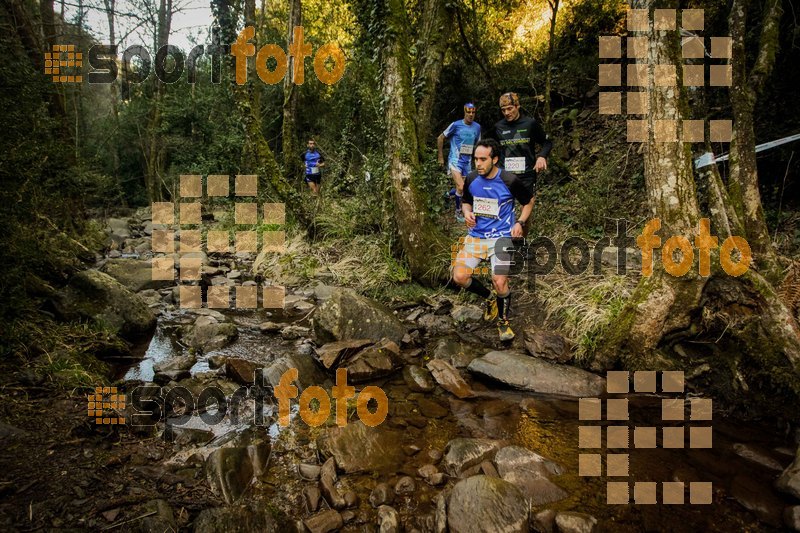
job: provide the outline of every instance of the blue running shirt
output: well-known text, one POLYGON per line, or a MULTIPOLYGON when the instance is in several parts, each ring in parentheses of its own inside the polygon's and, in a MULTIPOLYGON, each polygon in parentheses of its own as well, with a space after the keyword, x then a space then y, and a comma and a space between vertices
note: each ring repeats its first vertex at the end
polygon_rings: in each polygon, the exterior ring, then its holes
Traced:
POLYGON ((479 140, 481 135, 481 130, 480 126, 476 121, 469 125, 465 124, 463 119, 451 123, 443 133, 444 136, 450 140, 450 150, 448 160, 448 166, 458 167, 459 162, 463 164, 466 163, 465 168, 470 168, 474 146, 479 140))
POLYGON ((533 199, 531 194, 515 174, 499 169, 490 177, 484 177, 473 171, 466 178, 462 203, 471 205, 476 216, 476 225, 468 231, 470 236, 480 238, 491 238, 510 237, 512 228, 515 223, 514 203, 515 199, 525 206, 533 199))
POLYGON ((308 150, 303 154, 303 159, 305 166, 305 175, 319 174, 320 169, 317 167, 319 162, 324 160, 324 158, 320 152, 316 150, 312 152, 308 150))

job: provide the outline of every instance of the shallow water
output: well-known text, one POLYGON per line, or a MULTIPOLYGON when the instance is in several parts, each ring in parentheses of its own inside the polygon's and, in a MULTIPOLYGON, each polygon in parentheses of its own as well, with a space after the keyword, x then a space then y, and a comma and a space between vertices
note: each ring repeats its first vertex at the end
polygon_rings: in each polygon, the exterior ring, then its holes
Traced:
MULTIPOLYGON (((566 472, 551 480, 569 493, 567 499, 532 510, 536 513, 545 508, 589 513, 597 518, 603 531, 769 531, 781 529, 781 511, 793 501, 774 490, 773 483, 780 473, 792 460, 794 446, 777 428, 715 416, 712 422, 683 421, 688 426, 713 426, 713 447, 709 449, 633 448, 635 427, 679 426, 681 422, 661 422, 661 397, 651 394, 614 395, 629 400, 630 421, 578 421, 578 400, 504 390, 498 384, 471 380, 479 398, 461 401, 440 388, 429 394, 411 393, 399 372, 389 378, 370 383, 384 388, 389 399, 389 414, 384 427, 397 433, 399 446, 412 444, 421 448, 418 453, 405 456, 392 472, 340 475, 340 490, 354 489, 360 498, 356 521, 374 523, 374 512, 367 501, 370 491, 380 481, 395 482, 400 475, 411 475, 417 482, 417 488, 410 496, 398 496, 394 505, 408 529, 434 510, 432 501, 444 487, 431 487, 416 477, 416 470, 428 462, 427 450, 443 451, 449 440, 459 437, 497 438, 529 449, 561 464, 566 472), (629 481, 632 501, 636 482, 657 482, 657 500, 662 501, 661 482, 713 482, 713 503, 709 505, 690 505, 688 485, 683 505, 646 504, 610 505, 606 503, 606 482, 629 481), (598 453, 605 456, 610 452, 629 455, 629 477, 583 477, 577 474, 580 453, 598 453), (629 427, 629 448, 612 450, 580 449, 577 444, 580 425, 601 426, 605 443, 606 425, 629 427), (737 455, 735 447, 748 446, 773 462, 771 469, 737 455), (445 416, 425 415, 432 410, 431 401, 444 408, 445 416), (409 420, 425 418, 424 427, 415 427, 409 420)), ((305 483, 296 475, 296 463, 319 461, 315 440, 323 429, 309 427, 299 418, 294 401, 292 422, 286 429, 272 422, 266 429, 274 444, 268 477, 257 488, 258 496, 296 520, 306 517, 301 492, 305 483)), ((275 335, 263 335, 256 328, 264 317, 240 312, 230 315, 240 328, 240 338, 230 346, 214 353, 266 363, 297 349, 298 341, 285 341, 275 335)), ((160 323, 142 361, 125 374, 126 379, 151 380, 153 363, 181 353, 182 349, 166 332, 165 324, 160 323)), ((218 436, 248 428, 249 420, 245 415, 238 424, 222 423, 210 429, 218 436)), ((195 376, 209 371, 206 356, 201 356, 192 371, 195 376)), ((425 353, 414 362, 424 366, 425 353)), ((432 339, 425 348, 431 350, 436 341, 432 339)), ((686 428, 685 447, 691 442, 686 428)), ((350 530, 361 530, 361 526, 349 525, 350 530)), ((327 425, 333 425, 333 412, 327 425)))

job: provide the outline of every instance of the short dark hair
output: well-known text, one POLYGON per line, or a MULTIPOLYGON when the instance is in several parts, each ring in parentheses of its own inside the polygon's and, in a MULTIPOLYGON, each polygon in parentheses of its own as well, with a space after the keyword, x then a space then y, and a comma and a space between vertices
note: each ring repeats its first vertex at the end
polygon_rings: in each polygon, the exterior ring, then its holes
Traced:
POLYGON ((490 157, 494 158, 500 156, 500 146, 497 140, 490 138, 482 139, 476 144, 476 149, 479 145, 490 149, 490 157))

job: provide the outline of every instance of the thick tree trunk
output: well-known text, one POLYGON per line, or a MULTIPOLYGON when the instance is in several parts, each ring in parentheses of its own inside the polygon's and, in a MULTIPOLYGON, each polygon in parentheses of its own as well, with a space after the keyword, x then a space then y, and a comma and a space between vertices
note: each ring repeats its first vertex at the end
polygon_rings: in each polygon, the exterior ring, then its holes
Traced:
MULTIPOLYGON (((301 174, 301 166, 299 158, 300 152, 298 145, 297 130, 297 114, 299 94, 298 87, 293 81, 293 73, 295 66, 294 60, 290 55, 289 62, 289 69, 283 81, 283 92, 284 96, 283 109, 282 140, 282 147, 284 167, 288 176, 292 178, 301 174)), ((301 0, 288 0, 289 8, 287 30, 287 51, 292 43, 294 28, 302 25, 302 9, 301 0)), ((304 68, 300 64, 297 68, 304 68)))
MULTIPOLYGON (((708 345, 708 353, 719 353, 735 360, 711 364, 716 380, 711 385, 722 394, 733 389, 747 391, 749 387, 765 391, 779 386, 793 402, 800 396, 800 329, 770 283, 755 270, 749 270, 739 277, 732 277, 722 270, 718 251, 712 248, 710 276, 700 276, 696 247, 693 263, 687 274, 676 278, 655 261, 652 277, 643 277, 633 296, 607 331, 604 341, 591 363, 596 370, 618 367, 648 370, 691 369, 699 363, 677 355, 676 345, 686 340, 708 345)), ((671 121, 679 127, 685 105, 680 79, 675 87, 655 86, 651 70, 648 87, 650 111, 647 117, 648 138, 645 145, 645 178, 652 215, 661 220, 661 247, 654 250, 654 257, 659 257, 667 239, 673 236, 684 236, 693 244, 700 217, 691 162, 690 143, 684 143, 680 127, 676 130, 678 142, 658 142, 658 131, 671 121)), ((711 191, 710 206, 720 246, 727 235, 735 234, 741 227, 717 173, 707 173, 711 191)), ((654 31, 651 26, 648 37, 650 44, 647 64, 681 65, 679 32, 654 31)), ((738 393, 729 398, 743 403, 764 398, 759 395, 742 395, 738 393)), ((651 8, 654 2, 650 1, 636 8, 651 8)), ((677 7, 660 3, 658 7, 677 7)))
POLYGON ((758 184, 753 114, 758 96, 773 67, 778 44, 779 24, 781 13, 780 0, 768 0, 764 14, 759 53, 751 75, 747 74, 745 41, 746 33, 746 17, 750 0, 734 0, 729 21, 732 40, 732 88, 730 95, 733 114, 733 137, 730 150, 731 176, 729 183, 729 192, 733 205, 744 225, 746 235, 759 269, 772 283, 779 281, 781 273, 765 221, 758 184))
POLYGON ((446 8, 444 0, 425 0, 422 21, 422 31, 418 50, 423 51, 420 55, 414 79, 413 86, 419 91, 417 109, 417 137, 420 149, 420 157, 424 157, 425 149, 430 139, 431 131, 431 120, 440 76, 449 40, 449 35, 447 21, 450 13, 446 8))
MULTIPOLYGON (((284 178, 273 152, 265 139, 262 131, 258 100, 256 96, 257 76, 255 69, 255 60, 252 56, 248 61, 248 81, 242 85, 236 85, 234 92, 237 108, 242 119, 245 139, 243 149, 242 172, 258 174, 260 190, 264 185, 270 187, 285 205, 287 212, 293 214, 296 220, 305 228, 309 228, 311 221, 307 200, 284 178)), ((255 0, 245 0, 245 26, 255 26, 255 0)), ((256 35, 255 43, 256 51, 259 47, 256 35)))
MULTIPOLYGON (((164 147, 160 133, 162 106, 165 89, 164 84, 153 74, 153 99, 146 133, 145 160, 145 184, 149 200, 154 203, 163 200, 163 189, 162 184, 164 168, 164 147)), ((156 51, 169 44, 169 37, 173 12, 172 7, 172 0, 161 0, 158 11, 154 38, 156 51)))
POLYGON ((413 276, 419 281, 431 283, 446 279, 449 261, 449 251, 444 238, 430 219, 418 185, 420 167, 417 134, 414 118, 416 114, 411 86, 411 69, 409 64, 408 31, 408 21, 402 0, 387 0, 387 33, 383 48, 383 72, 382 91, 384 96, 386 123, 392 125, 387 134, 386 151, 389 166, 388 173, 391 183, 394 212, 402 244, 413 276))
MULTIPOLYGON (((112 176, 117 180, 120 166, 118 144, 117 140, 119 129, 119 108, 117 87, 116 80, 109 84, 109 88, 112 107, 113 127, 112 139, 110 145, 110 149, 112 156, 112 165, 113 169, 112 176)), ((104 0, 105 7, 109 26, 109 42, 112 46, 116 44, 115 19, 115 8, 116 0, 104 0)))

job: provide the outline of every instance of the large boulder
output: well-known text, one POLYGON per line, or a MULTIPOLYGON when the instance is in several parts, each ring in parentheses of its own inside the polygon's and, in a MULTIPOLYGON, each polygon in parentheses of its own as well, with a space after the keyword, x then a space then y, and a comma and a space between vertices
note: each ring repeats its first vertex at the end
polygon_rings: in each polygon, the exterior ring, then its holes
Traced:
POLYGON ((463 472, 474 466, 479 465, 483 462, 493 459, 498 450, 501 448, 502 442, 488 439, 458 438, 450 441, 446 447, 442 465, 446 472, 452 477, 457 477, 461 476, 463 472))
POLYGON ((86 270, 75 275, 54 302, 59 313, 66 319, 88 319, 105 328, 110 332, 127 339, 136 339, 152 333, 156 324, 156 318, 142 298, 132 292, 110 276, 96 270, 86 270))
POLYGON ((569 342, 560 334, 535 328, 531 328, 525 331, 524 337, 526 350, 533 356, 551 360, 557 363, 567 363, 572 359, 572 355, 569 342))
POLYGON ((202 315, 197 318, 192 326, 187 328, 184 335, 184 340, 189 346, 205 353, 223 348, 235 340, 238 336, 238 330, 234 324, 227 322, 222 322, 213 316, 202 315))
POLYGON ((176 283, 172 280, 153 280, 153 269, 150 261, 145 260, 127 259, 109 259, 102 268, 101 270, 115 279, 134 292, 138 292, 147 289, 158 289, 170 287, 176 283))
POLYGON ((501 479, 478 474, 458 482, 453 489, 447 505, 447 521, 450 533, 465 533, 491 531, 501 531, 505 533, 528 533, 528 516, 529 506, 521 492, 513 485, 501 479))
POLYGON ((370 471, 377 471, 382 472, 395 471, 400 466, 403 456, 400 444, 400 436, 395 432, 378 427, 368 427, 360 421, 350 422, 346 426, 329 428, 324 431, 317 441, 318 448, 325 457, 334 457, 338 467, 347 473, 370 471))
POLYGON ((291 368, 296 368, 298 372, 298 379, 292 384, 298 388, 300 393, 309 386, 323 386, 329 384, 329 379, 322 370, 316 363, 311 355, 296 353, 281 358, 269 366, 264 369, 264 378, 273 388, 279 385, 281 377, 291 368))
POLYGON ((371 346, 366 347, 346 361, 340 364, 338 368, 346 368, 348 380, 354 383, 359 383, 386 376, 392 373, 401 362, 399 345, 390 340, 385 339, 371 346))
POLYGON ((472 361, 468 367, 469 371, 501 382, 514 388, 546 394, 557 394, 578 397, 599 396, 605 389, 605 379, 589 372, 573 367, 554 364, 513 351, 493 351, 472 361))
POLYGON ((336 288, 331 294, 330 298, 316 310, 313 320, 314 335, 318 345, 337 340, 360 339, 370 339, 377 342, 386 337, 399 345, 406 331, 404 327, 396 317, 387 309, 377 302, 359 295, 351 289, 336 288))

